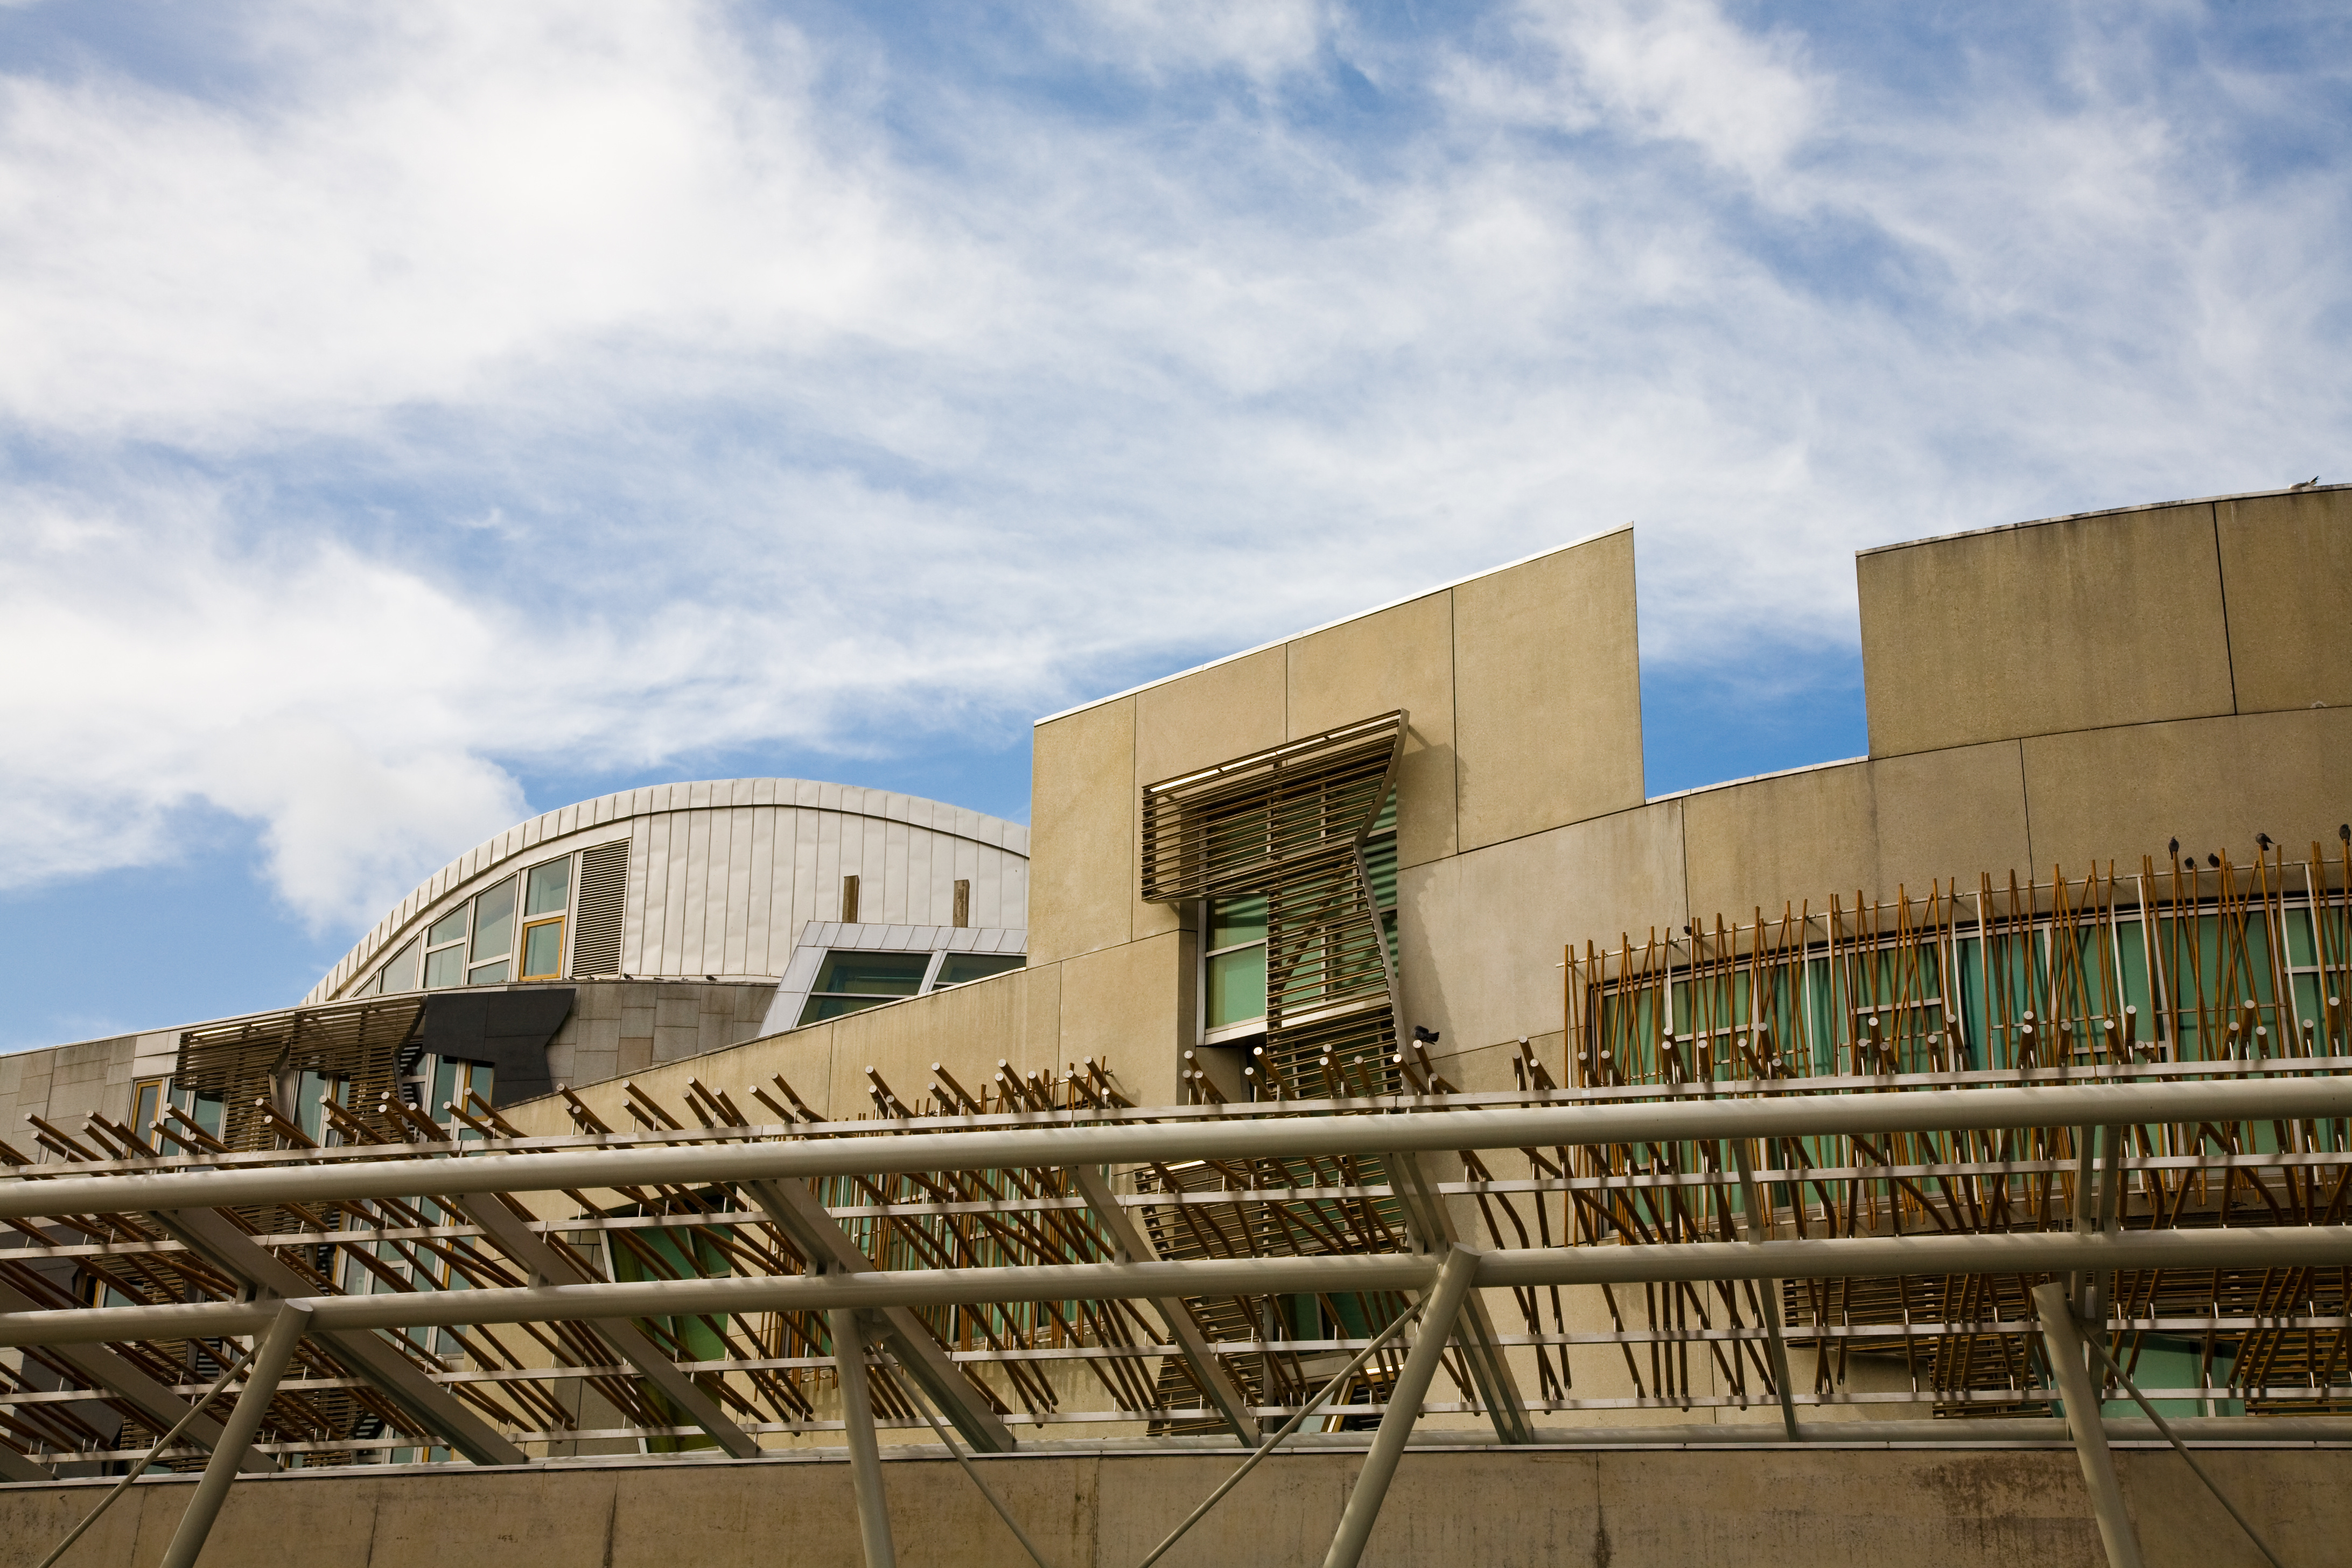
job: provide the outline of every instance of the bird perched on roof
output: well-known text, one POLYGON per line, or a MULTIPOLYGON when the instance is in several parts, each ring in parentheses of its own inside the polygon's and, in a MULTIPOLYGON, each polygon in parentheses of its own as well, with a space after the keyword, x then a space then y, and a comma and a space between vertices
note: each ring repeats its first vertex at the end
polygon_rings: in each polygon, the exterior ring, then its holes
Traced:
POLYGON ((2352 843, 2352 824, 2339 825, 2339 840, 2347 843, 2352 843))
POLYGON ((2266 833, 2257 833, 2257 842, 2260 848, 2266 852, 2273 847, 2273 841, 2266 833))
POLYGON ((2177 837, 2170 839, 2168 845, 2168 852, 2177 860, 2179 851, 2179 842, 2177 837))
POLYGON ((2220 858, 2217 854, 2208 853, 2207 863, 2210 868, 2218 868, 2221 863, 2220 858))
POLYGON ((2319 481, 2319 476, 2315 476, 2310 479, 2294 484, 2290 487, 2290 490, 2302 490, 2315 488, 2319 481))

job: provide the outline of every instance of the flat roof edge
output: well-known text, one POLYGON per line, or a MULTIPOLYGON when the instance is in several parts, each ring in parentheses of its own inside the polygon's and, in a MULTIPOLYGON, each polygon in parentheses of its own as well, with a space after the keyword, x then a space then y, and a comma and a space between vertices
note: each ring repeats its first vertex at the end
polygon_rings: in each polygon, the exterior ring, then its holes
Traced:
POLYGON ((1854 765, 1872 760, 1866 753, 1851 757, 1833 759, 1697 785, 1645 798, 1643 805, 1650 805, 1684 799, 1702 794, 1768 781, 1854 765))
POLYGON ((2327 484, 2308 487, 2290 486, 2267 489, 2134 504, 2040 518, 1896 542, 1855 552, 1857 559, 1916 547, 2069 521, 2190 506, 2300 494, 2320 494, 2352 489, 2352 484, 2327 484))
POLYGON ((1309 637, 1486 577, 1633 530, 1634 524, 1629 521, 1518 558, 1423 588, 1331 620, 1055 711, 1033 721, 1033 728, 1067 717, 1309 637))

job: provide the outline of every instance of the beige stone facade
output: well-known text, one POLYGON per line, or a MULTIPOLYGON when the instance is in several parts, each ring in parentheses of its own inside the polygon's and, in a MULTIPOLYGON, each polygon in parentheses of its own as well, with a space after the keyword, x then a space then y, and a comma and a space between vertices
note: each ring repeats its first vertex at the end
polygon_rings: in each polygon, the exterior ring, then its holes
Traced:
MULTIPOLYGON (((1138 898, 1142 785, 1398 707, 1412 716, 1399 788, 1400 981, 1406 1019, 1439 1031, 1452 1081, 1473 1089, 1507 1086, 1507 1050, 1524 1036, 1556 1053, 1562 1024, 1561 950, 1835 894, 1885 896, 1981 872, 2038 874, 2162 854, 2168 840, 2250 861, 2258 832, 2297 849, 2352 818, 2352 487, 2094 513, 1889 547, 1858 558, 1870 756, 1654 799, 1643 798, 1633 536, 1622 530, 1049 718, 1035 728, 1029 969, 641 1075, 649 1085, 692 1074, 730 1088, 779 1071, 826 1115, 863 1114, 869 1064, 903 1093, 920 1090, 935 1060, 962 1077, 1107 1058, 1134 1099, 1173 1100, 1181 1053, 1197 1043, 1198 914, 1138 898)), ((515 1113, 544 1131, 568 1126, 549 1104, 515 1113)))

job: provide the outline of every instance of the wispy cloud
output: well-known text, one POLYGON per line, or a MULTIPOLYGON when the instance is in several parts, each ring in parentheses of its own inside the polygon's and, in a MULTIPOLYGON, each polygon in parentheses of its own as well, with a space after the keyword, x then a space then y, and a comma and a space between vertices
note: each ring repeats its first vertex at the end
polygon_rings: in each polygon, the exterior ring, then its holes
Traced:
POLYGON ((1044 5, 883 23, 819 6, 338 5, 231 8, 198 54, 160 70, 140 38, 78 34, 71 6, 0 11, 0 691, 1 885, 53 879, 168 856, 174 811, 203 805, 260 824, 277 888, 311 920, 362 921, 449 853, 524 814, 516 772, 556 761, 572 776, 772 742, 853 750, 996 733, 1140 664, 1219 651, 1632 517, 1642 527, 1645 656, 1697 669, 1851 640, 1851 550, 1955 526, 2303 478, 2345 444, 2347 125, 2341 21, 2085 6, 1975 18, 1593 0, 1378 14, 1331 5, 1044 5))

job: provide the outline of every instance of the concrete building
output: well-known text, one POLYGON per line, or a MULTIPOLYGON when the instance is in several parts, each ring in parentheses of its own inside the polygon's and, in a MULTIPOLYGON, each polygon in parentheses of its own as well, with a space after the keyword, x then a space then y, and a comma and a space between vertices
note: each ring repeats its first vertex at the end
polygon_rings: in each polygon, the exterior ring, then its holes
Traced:
MULTIPOLYGON (((1902 544, 1857 559, 1869 755, 1663 797, 1645 794, 1632 532, 1608 532, 1039 721, 1030 834, 983 819, 875 812, 885 859, 830 860, 797 797, 595 802, 501 836, 404 900, 307 999, 327 1029, 398 1005, 415 1040, 438 996, 570 988, 572 1016, 530 1047, 557 1092, 518 1098, 519 1068, 441 1131, 352 1101, 320 1141, 530 1151, 493 1168, 564 1253, 544 1257, 467 1187, 440 1201, 489 1268, 617 1292, 632 1281, 735 1291, 657 1319, 620 1293, 600 1352, 542 1346, 503 1362, 433 1342, 484 1433, 425 1402, 256 1451, 349 1465, 446 1447, 537 1469, 320 1471, 410 1529, 446 1495, 541 1510, 551 1562, 616 1542, 682 1479, 582 1468, 716 1442, 743 1468, 697 1472, 697 1514, 749 1521, 766 1478, 847 1435, 851 1463, 793 1477, 781 1519, 832 1497, 820 1561, 884 1517, 872 1443, 894 1447, 887 1512, 912 1558, 988 1561, 1011 1537, 939 1526, 967 1506, 924 1401, 991 1460, 1064 1562, 1138 1556, 1210 1484, 1185 1447, 1300 1415, 1325 1376, 1349 1400, 1252 1504, 1345 1541, 1385 1488, 1360 1478, 1419 1424, 1415 1500, 1363 1561, 1424 1560, 1482 1518, 1478 1561, 1678 1561, 1706 1550, 1688 1486, 1838 1522, 1785 1539, 1820 1562, 1929 1551, 1956 1562, 2095 1552, 2137 1516, 2149 1562, 2210 1558, 2226 1521, 2136 1454, 2118 1468, 2061 1373, 2067 1331, 2031 1283, 2063 1278, 2066 1321, 2123 1325, 2133 1367, 2194 1436, 2300 1444, 2293 1463, 2231 1462, 2232 1494, 2306 1552, 2339 1531, 2345 1404, 2342 1184, 2352 1165, 2352 488, 2332 487, 2123 509, 1902 544), (599 985, 768 986, 660 1051, 601 1026, 599 985), (1443 1296, 1458 1394, 1423 1399, 1446 1339, 1343 1373, 1443 1296), (1068 1267, 1073 1314, 1010 1286, 896 1280, 1068 1267), (1994 1151, 1960 1110, 1974 1095, 2042 1095, 2077 1119, 2011 1110, 1994 1151), (584 901, 597 847, 628 841, 619 935, 584 901), (1738 1124, 1765 1101, 1804 1115, 1870 1098, 1885 1125, 1738 1124), (1528 1501, 1591 1447, 1591 1514, 1528 1501), (1685 1289, 1667 1254, 1726 1242, 1759 1249, 1685 1289), (593 1156, 615 1175, 544 1194, 513 1173, 593 1156), (543 984, 492 971, 529 960, 531 921, 566 921, 543 984), (1082 1294, 1150 1260, 1170 1279, 1271 1283, 1082 1294), (917 1162, 951 1133, 1024 1152, 917 1162), (827 1279, 871 1273, 858 1309, 818 1310, 827 1279), (1462 1247, 1525 1265, 1503 1276, 1444 1274, 1462 1247), (477 985, 405 990, 437 953, 477 985), (1570 1135, 1655 1108, 1661 1131, 1570 1135), (954 884, 995 876, 997 902, 957 906, 954 884), (1840 1445, 1956 1444, 1933 1461, 1840 1445), (566 890, 535 904, 529 874, 560 863, 566 890), (1418 1257, 1411 1286, 1345 1285, 1418 1257), (2179 1262, 2092 1263, 2124 1241, 2179 1262), (570 1391, 526 1410, 530 1377, 570 1391), (1629 1438, 1707 1455, 1618 1453, 1629 1438), (1824 1243, 1853 1264, 1801 1266, 1824 1243)), ((174 1156, 244 1170, 269 1236, 268 1149, 174 1156)), ((4 1494, 26 1530, 56 1533, 73 1507, 25 1486, 4 1494)), ((43 1146, 47 1163, 146 1171, 119 1150, 43 1146)), ((1190 1542, 1171 1561, 1230 1561, 1246 1529, 1190 1542)), ((238 1487, 224 1531, 248 1531, 271 1482, 238 1487)), ((175 1036, 179 1079, 234 1042, 175 1036)), ((62 1052, 48 1068, 49 1121, 67 1074, 111 1075, 62 1052)), ((257 1308, 221 1299, 207 1320, 258 1335, 257 1308)), ((486 1275, 467 1304, 477 1332, 506 1286, 486 1275)), ((376 1321, 322 1295, 320 1323, 376 1321)), ((118 1433, 154 1429, 113 1400, 118 1433)))

